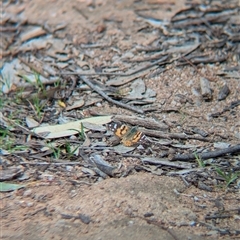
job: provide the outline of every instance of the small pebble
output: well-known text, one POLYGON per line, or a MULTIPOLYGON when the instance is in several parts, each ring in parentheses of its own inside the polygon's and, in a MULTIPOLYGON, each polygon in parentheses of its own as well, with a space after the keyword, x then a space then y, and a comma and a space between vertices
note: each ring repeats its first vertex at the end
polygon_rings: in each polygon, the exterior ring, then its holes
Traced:
POLYGON ((144 214, 144 217, 150 217, 154 215, 153 213, 149 212, 148 212, 144 214))
POLYGON ((31 207, 34 206, 34 202, 27 202, 26 205, 27 207, 31 207))
POLYGON ((73 170, 73 166, 68 166, 67 164, 66 169, 67 171, 71 172, 73 170))
POLYGON ((31 196, 32 192, 32 189, 27 189, 29 190, 26 190, 23 194, 24 197, 28 197, 31 196))

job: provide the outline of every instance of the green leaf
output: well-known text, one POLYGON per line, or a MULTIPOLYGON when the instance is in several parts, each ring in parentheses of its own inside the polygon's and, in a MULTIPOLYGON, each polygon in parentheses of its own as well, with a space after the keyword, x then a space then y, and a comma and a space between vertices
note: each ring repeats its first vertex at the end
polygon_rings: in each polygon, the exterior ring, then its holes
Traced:
POLYGON ((2 182, 0 182, 0 192, 7 192, 12 191, 25 187, 25 185, 15 184, 8 183, 2 182))

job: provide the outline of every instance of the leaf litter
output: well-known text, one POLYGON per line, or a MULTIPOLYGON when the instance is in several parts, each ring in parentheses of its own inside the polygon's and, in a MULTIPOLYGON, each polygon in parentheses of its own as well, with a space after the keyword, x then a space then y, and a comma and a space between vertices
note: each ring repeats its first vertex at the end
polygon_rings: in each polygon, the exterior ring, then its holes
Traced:
MULTIPOLYGON (((135 178, 136 173, 140 174, 146 172, 152 176, 153 181, 157 181, 157 177, 178 176, 183 188, 174 191, 196 208, 192 218, 185 214, 177 213, 178 219, 172 220, 167 214, 165 223, 158 220, 166 213, 152 209, 156 217, 149 219, 138 217, 145 212, 132 209, 135 196, 130 207, 117 203, 121 210, 137 222, 146 221, 162 230, 173 238, 178 239, 177 234, 168 231, 172 227, 177 233, 183 226, 196 226, 199 232, 195 236, 239 236, 235 223, 239 221, 237 204, 239 189, 239 118, 239 90, 238 73, 239 23, 236 19, 239 13, 239 5, 237 1, 223 2, 217 1, 208 5, 200 4, 172 3, 171 8, 166 2, 156 1, 105 4, 107 1, 80 3, 80 10, 69 3, 61 7, 58 2, 54 7, 55 11, 74 11, 75 19, 65 16, 61 19, 56 18, 44 23, 36 20, 31 12, 37 10, 27 1, 21 4, 10 2, 4 4, 4 14, 1 23, 3 40, 1 58, 1 159, 4 181, 27 182, 38 181, 38 189, 27 187, 35 192, 34 198, 42 201, 43 198, 51 199, 51 193, 42 196, 37 193, 44 185, 57 187, 60 182, 74 185, 93 185, 96 192, 98 184, 104 185, 110 180, 119 186, 117 181, 125 177, 144 185, 135 178), (146 136, 146 141, 135 147, 127 147, 118 142, 115 147, 108 143, 114 133, 107 130, 107 125, 112 121, 135 127, 146 136), (219 200, 225 209, 216 206, 217 210, 211 215, 212 209, 204 203, 219 200), (14 173, 9 177, 9 170, 22 165, 20 175, 14 173), (222 215, 222 211, 228 215, 229 224, 222 215), (201 215, 196 215, 199 208, 205 209, 201 215), (218 224, 208 221, 215 218, 219 220, 218 224), (222 193, 219 187, 223 187, 227 193, 222 193), (113 7, 118 4, 118 13, 113 7), (184 214, 189 217, 180 220, 184 214), (79 25, 79 17, 83 21, 79 25)), ((88 224, 94 219, 94 213, 79 211, 83 223, 88 224)), ((176 189, 175 180, 167 177, 166 181, 176 189)), ((16 195, 24 198, 25 190, 19 189, 16 195)), ((70 211, 69 216, 77 219, 75 213, 70 211)), ((148 182, 148 177, 138 175, 148 182)), ((48 215, 43 207, 38 209, 48 215)), ((194 230, 186 227, 191 235, 194 230)), ((63 202, 58 202, 59 206, 64 206, 63 202)), ((142 186, 146 190, 151 186, 142 186)), ((19 200, 19 205, 26 206, 19 200)), ((113 218, 108 210, 108 217, 113 218)), ((88 202, 94 204, 94 199, 88 202)), ((33 203, 29 202, 30 209, 33 203)))

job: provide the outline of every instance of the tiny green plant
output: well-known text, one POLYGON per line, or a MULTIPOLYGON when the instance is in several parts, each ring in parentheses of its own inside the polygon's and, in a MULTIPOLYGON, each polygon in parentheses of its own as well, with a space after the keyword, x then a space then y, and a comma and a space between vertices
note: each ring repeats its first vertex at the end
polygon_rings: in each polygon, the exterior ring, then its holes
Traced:
POLYGON ((20 76, 27 82, 30 84, 34 85, 35 87, 35 83, 38 88, 38 92, 42 92, 44 95, 46 92, 46 90, 43 83, 42 82, 40 78, 40 74, 36 72, 34 72, 34 74, 35 82, 30 79, 30 78, 25 75, 18 75, 20 76))
POLYGON ((204 162, 201 158, 202 157, 198 157, 200 156, 196 153, 194 153, 194 155, 199 167, 204 168, 206 166, 204 162))
POLYGON ((15 141, 11 139, 7 139, 7 140, 5 139, 4 141, 0 140, 1 147, 5 150, 10 152, 13 153, 16 151, 22 151, 27 149, 27 147, 22 145, 16 145, 16 142, 15 141))
POLYGON ((0 108, 1 110, 4 106, 4 101, 1 95, 0 98, 0 108))
POLYGON ((59 78, 54 84, 55 89, 56 88, 60 86, 61 84, 61 80, 59 78))
POLYGON ((6 128, 0 127, 0 137, 3 139, 7 138, 5 137, 11 134, 8 128, 6 128))
POLYGON ((83 123, 81 121, 81 125, 79 126, 81 126, 80 131, 81 129, 80 134, 81 140, 85 141, 83 140, 85 140, 85 135, 83 123))
POLYGON ((80 140, 84 141, 86 137, 85 136, 84 127, 82 123, 81 123, 80 127, 80 131, 76 129, 68 129, 71 130, 75 131, 79 133, 80 140))
POLYGON ((69 158, 74 156, 74 154, 79 147, 80 146, 78 146, 73 149, 71 148, 71 144, 68 142, 65 143, 66 152, 69 158))
POLYGON ((61 155, 61 149, 59 148, 54 148, 53 150, 53 154, 55 159, 59 159, 61 155))
POLYGON ((52 150, 52 152, 54 159, 59 159, 61 155, 61 151, 60 147, 56 147, 52 145, 54 144, 51 143, 48 143, 48 147, 52 150))
POLYGON ((43 103, 41 99, 37 96, 34 96, 33 99, 33 106, 36 113, 37 117, 41 119, 43 112, 42 112, 45 105, 45 103, 43 103))
POLYGON ((186 117, 187 117, 185 112, 184 111, 183 112, 181 108, 180 112, 181 116, 180 120, 180 124, 183 124, 186 119, 186 117))
POLYGON ((8 128, 6 128, 0 127, 0 145, 2 149, 7 150, 7 151, 12 149, 14 145, 14 141, 12 139, 12 135, 8 128))
POLYGON ((14 146, 10 149, 8 150, 11 152, 19 151, 23 151, 29 148, 26 146, 21 145, 17 145, 15 146, 14 146))
POLYGON ((22 102, 23 97, 24 87, 21 87, 17 90, 16 95, 16 101, 15 99, 16 103, 18 103, 18 104, 22 102))
POLYGON ((18 75, 24 79, 22 80, 24 80, 28 83, 33 84, 33 83, 26 75, 20 74, 18 75))
POLYGON ((45 90, 44 86, 40 78, 40 74, 35 72, 34 71, 34 76, 37 84, 40 90, 43 91, 45 90))
POLYGON ((240 172, 226 172, 217 167, 215 167, 215 169, 218 174, 218 175, 222 177, 226 183, 226 187, 230 187, 228 186, 235 181, 240 175, 240 172))
POLYGON ((0 80, 3 84, 7 86, 7 89, 10 89, 11 87, 11 82, 10 77, 11 79, 10 74, 8 74, 8 76, 1 77, 0 80))

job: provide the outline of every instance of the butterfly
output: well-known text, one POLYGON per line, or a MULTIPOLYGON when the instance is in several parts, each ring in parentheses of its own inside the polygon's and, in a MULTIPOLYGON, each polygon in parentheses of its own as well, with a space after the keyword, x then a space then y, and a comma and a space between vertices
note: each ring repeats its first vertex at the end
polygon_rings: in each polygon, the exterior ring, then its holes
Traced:
POLYGON ((145 135, 141 132, 139 131, 137 127, 128 127, 128 126, 117 123, 111 123, 113 124, 109 124, 109 129, 114 132, 115 135, 121 139, 121 143, 123 143, 123 145, 129 147, 129 146, 133 146, 138 144, 143 140, 145 139, 145 135))

